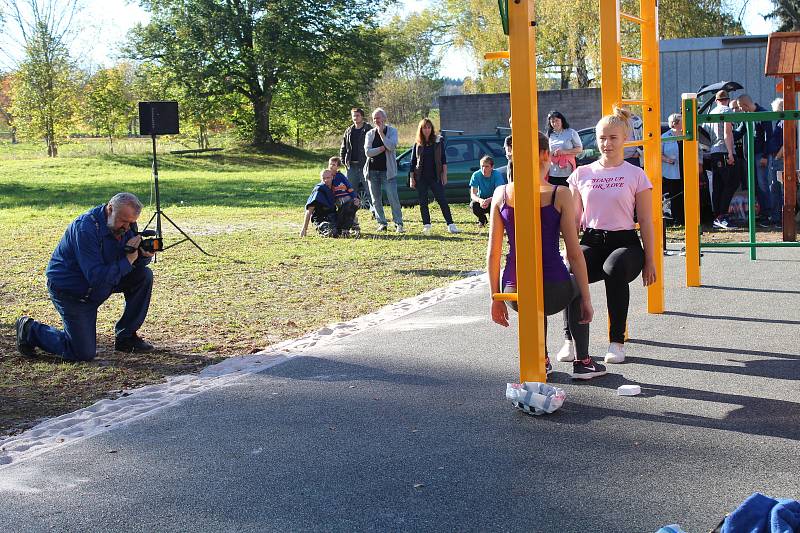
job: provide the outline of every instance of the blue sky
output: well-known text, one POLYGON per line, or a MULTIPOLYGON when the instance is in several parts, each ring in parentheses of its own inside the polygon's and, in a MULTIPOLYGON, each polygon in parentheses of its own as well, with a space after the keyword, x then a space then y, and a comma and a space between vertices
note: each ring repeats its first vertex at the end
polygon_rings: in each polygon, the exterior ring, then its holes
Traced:
MULTIPOLYGON (((85 7, 82 18, 87 27, 78 38, 73 46, 73 50, 77 56, 87 58, 89 63, 100 65, 109 65, 115 62, 119 42, 123 39, 128 29, 138 22, 147 21, 147 15, 138 5, 127 0, 84 0, 85 7)), ((768 0, 749 0, 744 19, 745 28, 749 34, 765 34, 772 31, 772 24, 764 21, 760 15, 769 12, 772 8, 772 2, 768 0)), ((449 77, 462 77, 470 71, 470 60, 462 53, 452 49, 446 55, 442 64, 442 74, 449 77)), ((405 12, 422 10, 429 4, 429 0, 403 0, 405 12)), ((733 0, 741 4, 742 0, 733 0)))

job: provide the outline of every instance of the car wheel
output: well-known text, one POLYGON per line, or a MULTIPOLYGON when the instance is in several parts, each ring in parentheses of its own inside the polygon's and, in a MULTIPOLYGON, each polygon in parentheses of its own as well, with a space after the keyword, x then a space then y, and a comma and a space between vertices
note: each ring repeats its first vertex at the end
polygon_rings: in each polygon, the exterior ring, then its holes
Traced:
POLYGON ((372 202, 370 194, 368 190, 360 190, 358 195, 360 202, 360 209, 372 209, 372 202))

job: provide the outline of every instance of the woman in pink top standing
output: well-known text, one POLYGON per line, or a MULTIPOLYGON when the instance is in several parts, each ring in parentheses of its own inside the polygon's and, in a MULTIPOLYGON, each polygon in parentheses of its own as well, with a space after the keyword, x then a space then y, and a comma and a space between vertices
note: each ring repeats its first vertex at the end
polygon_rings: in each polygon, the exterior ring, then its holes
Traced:
MULTIPOLYGON (((605 359, 605 363, 621 363, 625 360, 624 337, 630 297, 629 283, 642 273, 643 285, 648 286, 656 281, 654 237, 652 218, 652 185, 642 169, 624 161, 623 145, 631 128, 629 111, 615 107, 613 112, 600 120, 596 127, 598 146, 601 152, 601 158, 590 165, 578 167, 567 180, 575 203, 578 225, 584 229, 580 242, 588 272, 589 283, 604 280, 610 324, 610 343, 605 359), (641 242, 635 228, 634 212, 640 225, 641 242)), ((575 344, 565 327, 566 341, 556 358, 560 361, 572 361, 575 357, 575 344)))

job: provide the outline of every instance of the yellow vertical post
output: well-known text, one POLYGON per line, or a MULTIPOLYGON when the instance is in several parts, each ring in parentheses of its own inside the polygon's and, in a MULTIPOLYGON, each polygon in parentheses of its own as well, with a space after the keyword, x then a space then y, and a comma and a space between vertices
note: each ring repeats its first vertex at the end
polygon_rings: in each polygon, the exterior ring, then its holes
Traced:
POLYGON ((700 220, 699 181, 697 126, 697 99, 695 93, 683 93, 682 98, 683 103, 682 107, 684 130, 685 135, 691 139, 683 141, 685 232, 685 249, 686 287, 697 287, 701 285, 700 274, 700 237, 699 232, 700 220))
POLYGON ((619 0, 600 0, 600 14, 601 68, 601 89, 602 111, 603 115, 611 113, 613 105, 621 102, 622 90, 620 20, 619 0))
POLYGON ((648 313, 664 313, 663 254, 662 181, 660 111, 660 75, 658 35, 658 15, 657 0, 641 0, 641 17, 644 21, 641 25, 642 80, 643 116, 643 138, 647 141, 644 145, 644 169, 653 186, 652 197, 652 210, 654 233, 654 253, 656 272, 656 282, 648 287, 648 313))
POLYGON ((536 72, 535 23, 534 0, 515 0, 509 3, 509 40, 511 96, 511 107, 513 119, 516 247, 518 308, 519 313, 520 381, 546 382, 542 272, 540 211, 536 72))

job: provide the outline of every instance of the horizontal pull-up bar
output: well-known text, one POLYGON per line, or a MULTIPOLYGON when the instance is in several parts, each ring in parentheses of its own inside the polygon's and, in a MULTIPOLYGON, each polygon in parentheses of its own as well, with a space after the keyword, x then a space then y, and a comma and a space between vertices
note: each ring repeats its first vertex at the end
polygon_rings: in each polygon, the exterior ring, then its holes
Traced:
POLYGON ((492 296, 492 300, 497 301, 518 301, 518 293, 493 293, 492 296))
POLYGON ((645 63, 646 62, 642 59, 629 57, 622 56, 621 59, 622 62, 627 63, 633 64, 644 65, 645 63))
POLYGON ((484 59, 489 60, 505 59, 509 59, 510 55, 508 51, 497 51, 495 52, 489 52, 484 55, 484 59))
POLYGON ((642 25, 646 22, 643 18, 628 14, 620 12, 619 14, 620 18, 628 21, 631 22, 642 25))
POLYGON ((698 123, 719 123, 728 122, 733 123, 784 120, 800 120, 800 111, 795 110, 791 111, 765 112, 748 112, 715 114, 698 114, 697 119, 698 123))

